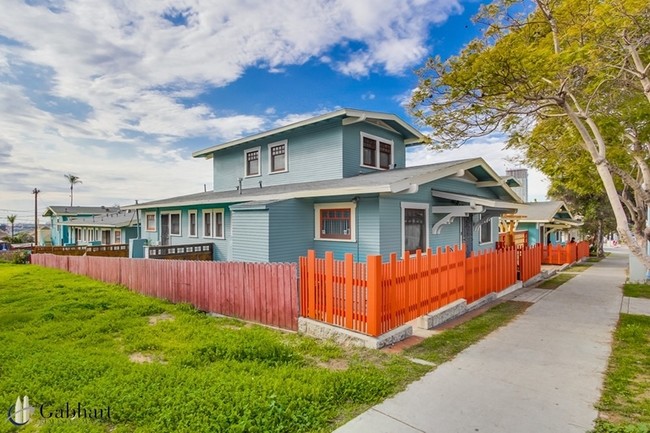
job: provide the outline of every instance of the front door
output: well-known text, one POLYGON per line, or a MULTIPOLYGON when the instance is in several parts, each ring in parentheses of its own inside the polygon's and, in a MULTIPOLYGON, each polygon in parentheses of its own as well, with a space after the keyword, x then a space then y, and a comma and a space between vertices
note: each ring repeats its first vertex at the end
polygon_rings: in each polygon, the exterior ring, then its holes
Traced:
POLYGON ((111 244, 111 234, 110 230, 102 230, 102 237, 101 241, 103 245, 107 245, 111 244))
POLYGON ((161 217, 161 245, 167 245, 169 244, 170 222, 170 215, 168 214, 162 214, 161 217))

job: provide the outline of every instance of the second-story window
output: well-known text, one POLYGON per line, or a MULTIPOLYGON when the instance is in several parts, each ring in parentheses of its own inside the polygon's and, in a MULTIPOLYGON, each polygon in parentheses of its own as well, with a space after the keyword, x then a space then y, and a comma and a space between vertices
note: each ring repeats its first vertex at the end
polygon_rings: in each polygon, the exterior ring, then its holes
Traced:
POLYGON ((390 169, 393 163, 393 142, 382 138, 369 135, 362 133, 361 137, 362 141, 361 150, 362 152, 361 165, 367 167, 382 169, 390 169))
POLYGON ((245 151, 245 176, 249 177, 254 176, 260 175, 260 147, 251 149, 245 151))
POLYGON ((285 141, 274 143, 269 144, 269 173, 279 173, 288 171, 287 160, 287 141, 285 141))

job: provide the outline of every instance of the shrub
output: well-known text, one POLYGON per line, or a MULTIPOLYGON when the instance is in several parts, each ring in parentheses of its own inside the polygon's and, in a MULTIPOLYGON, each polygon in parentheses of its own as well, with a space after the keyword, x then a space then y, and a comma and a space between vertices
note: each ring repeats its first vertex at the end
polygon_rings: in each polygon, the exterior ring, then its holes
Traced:
POLYGON ((13 250, 9 251, 0 252, 0 263, 24 264, 29 263, 30 259, 30 252, 25 250, 13 250))

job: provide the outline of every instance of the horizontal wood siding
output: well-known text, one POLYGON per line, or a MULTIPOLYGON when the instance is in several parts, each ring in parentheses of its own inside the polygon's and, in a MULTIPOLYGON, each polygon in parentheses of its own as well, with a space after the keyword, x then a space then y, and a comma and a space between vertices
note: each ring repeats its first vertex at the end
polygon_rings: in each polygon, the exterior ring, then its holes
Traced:
POLYGON ((269 261, 274 262, 297 262, 299 257, 307 250, 314 247, 314 209, 312 200, 293 199, 270 204, 269 219, 270 228, 269 251, 269 261))
POLYGON ((232 212, 232 261, 258 262, 269 262, 269 212, 266 208, 259 210, 237 210, 232 212))
POLYGON ((234 190, 238 183, 238 178, 243 178, 242 184, 243 188, 258 188, 260 180, 264 186, 297 183, 342 178, 342 132, 340 118, 331 120, 253 142, 215 152, 213 160, 214 180, 214 191, 225 191, 234 190), (284 173, 269 174, 269 163, 268 144, 287 139, 288 171, 284 173), (244 178, 244 150, 259 147, 261 151, 260 167, 262 176, 244 178))
POLYGON ((176 261, 99 257, 84 257, 58 256, 47 254, 33 254, 31 263, 84 275, 111 284, 120 284, 140 293, 177 303, 190 303, 200 310, 229 316, 292 330, 297 330, 298 307, 297 265, 284 263, 251 263, 176 261))
POLYGON ((366 122, 362 122, 349 125, 343 127, 343 177, 349 177, 364 173, 376 172, 376 169, 361 167, 361 162, 360 139, 362 131, 371 135, 385 138, 394 142, 393 157, 397 168, 405 168, 405 147, 401 135, 380 127, 366 122))

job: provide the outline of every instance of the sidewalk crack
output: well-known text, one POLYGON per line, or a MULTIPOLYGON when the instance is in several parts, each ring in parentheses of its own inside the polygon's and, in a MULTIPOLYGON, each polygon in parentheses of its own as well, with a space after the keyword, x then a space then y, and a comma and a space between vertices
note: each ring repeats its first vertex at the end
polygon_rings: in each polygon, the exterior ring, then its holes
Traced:
POLYGON ((401 420, 395 417, 374 408, 369 409, 376 412, 377 412, 398 422, 405 425, 414 430, 421 433, 426 433, 426 431, 420 429, 401 420))

